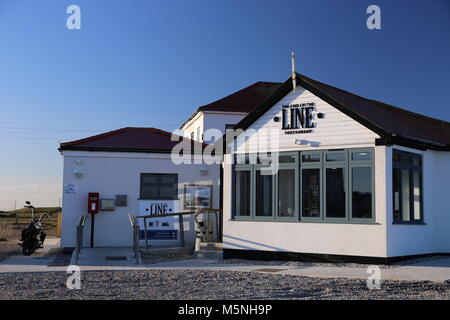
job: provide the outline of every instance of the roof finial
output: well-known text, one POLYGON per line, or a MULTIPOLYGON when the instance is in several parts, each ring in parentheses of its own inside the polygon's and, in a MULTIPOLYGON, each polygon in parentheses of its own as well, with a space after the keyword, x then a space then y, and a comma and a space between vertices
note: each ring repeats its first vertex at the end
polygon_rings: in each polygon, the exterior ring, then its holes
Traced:
POLYGON ((296 79, 295 62, 295 55, 293 51, 292 54, 292 76, 291 74, 292 78, 293 90, 295 94, 296 86, 297 86, 296 83, 296 79))

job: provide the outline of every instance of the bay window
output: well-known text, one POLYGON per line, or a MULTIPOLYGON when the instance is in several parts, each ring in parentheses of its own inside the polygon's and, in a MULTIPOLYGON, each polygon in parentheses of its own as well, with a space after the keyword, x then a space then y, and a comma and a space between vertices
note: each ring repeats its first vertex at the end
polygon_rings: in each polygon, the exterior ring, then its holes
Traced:
POLYGON ((283 218, 292 218, 296 216, 296 200, 297 196, 296 191, 296 169, 279 169, 278 174, 278 210, 277 208, 278 217, 283 218))
POLYGON ((317 220, 321 218, 322 209, 321 200, 322 177, 321 170, 322 164, 321 157, 322 157, 321 153, 302 153, 301 158, 301 205, 302 219, 306 221, 309 220, 317 220))
MULTIPOLYGON (((373 149, 340 149, 333 150, 294 152, 283 152, 278 154, 278 170, 272 173, 268 173, 267 168, 271 163, 262 164, 257 155, 238 155, 234 167, 235 176, 234 217, 247 219, 285 221, 370 223, 374 221, 374 178, 373 149)), ((420 177, 415 175, 411 183, 418 184, 420 177)), ((420 194, 420 190, 416 187, 415 194, 420 194)), ((420 203, 415 203, 415 207, 420 207, 420 203)))
POLYGON ((235 175, 235 214, 238 218, 240 216, 249 217, 251 212, 251 170, 244 168, 241 170, 236 170, 235 175))
POLYGON ((394 223, 405 224, 423 223, 422 208, 422 157, 421 155, 394 149, 393 154, 393 219, 394 223))
POLYGON ((374 178, 373 155, 373 150, 360 149, 358 150, 350 150, 349 155, 350 155, 349 166, 350 199, 349 204, 351 216, 350 219, 353 221, 369 221, 374 219, 374 205, 375 201, 374 194, 374 178))
POLYGON ((325 214, 325 218, 346 218, 346 180, 346 172, 345 167, 326 167, 325 170, 325 214))
POLYGON ((352 218, 372 218, 372 167, 357 166, 351 168, 351 194, 352 218))
POLYGON ((302 169, 302 217, 320 217, 320 180, 320 168, 308 168, 306 169, 302 169))
POLYGON ((272 175, 267 175, 261 174, 261 170, 256 170, 256 186, 255 184, 256 189, 255 210, 256 208, 255 214, 256 216, 267 217, 271 217, 273 210, 272 206, 273 200, 272 202, 273 191, 272 193, 273 187, 273 179, 272 175))

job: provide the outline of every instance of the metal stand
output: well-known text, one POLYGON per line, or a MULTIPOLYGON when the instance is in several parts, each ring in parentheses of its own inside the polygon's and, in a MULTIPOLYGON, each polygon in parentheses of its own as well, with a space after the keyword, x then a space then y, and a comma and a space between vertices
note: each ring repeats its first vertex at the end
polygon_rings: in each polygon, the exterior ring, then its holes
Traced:
POLYGON ((179 223, 180 241, 181 247, 185 247, 185 243, 184 226, 183 215, 180 214, 179 217, 179 223))
POLYGON ((94 228, 95 218, 95 214, 91 214, 91 238, 90 247, 93 248, 94 248, 94 228))
POLYGON ((147 250, 149 246, 148 243, 148 237, 147 224, 147 220, 148 219, 144 218, 144 224, 145 240, 146 248, 147 250))

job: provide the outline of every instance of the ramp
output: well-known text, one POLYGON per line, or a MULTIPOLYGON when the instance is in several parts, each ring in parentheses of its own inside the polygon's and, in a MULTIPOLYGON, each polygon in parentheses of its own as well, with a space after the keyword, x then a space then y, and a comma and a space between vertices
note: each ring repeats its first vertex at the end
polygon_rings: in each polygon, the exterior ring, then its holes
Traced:
POLYGON ((97 266, 118 267, 137 266, 140 261, 140 257, 136 258, 131 248, 82 248, 78 254, 77 265, 82 266, 97 266))

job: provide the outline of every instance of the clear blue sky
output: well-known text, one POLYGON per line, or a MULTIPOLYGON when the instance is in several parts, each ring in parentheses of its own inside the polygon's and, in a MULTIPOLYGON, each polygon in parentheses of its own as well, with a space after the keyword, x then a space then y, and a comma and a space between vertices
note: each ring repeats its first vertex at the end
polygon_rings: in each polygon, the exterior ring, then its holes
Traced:
POLYGON ((259 80, 270 81, 285 81, 290 75, 290 51, 296 51, 298 71, 313 78, 361 95, 445 120, 450 122, 450 1, 316 1, 219 0, 215 1, 73 0, 0 0, 0 209, 11 209, 17 199, 19 208, 27 197, 39 205, 56 205, 60 196, 62 160, 57 150, 58 141, 71 140, 126 126, 153 126, 172 131, 200 105, 205 104, 259 80), (66 7, 72 3, 81 7, 81 30, 67 30, 66 25, 66 7), (367 30, 366 25, 366 7, 375 3, 381 7, 381 30, 367 30))

